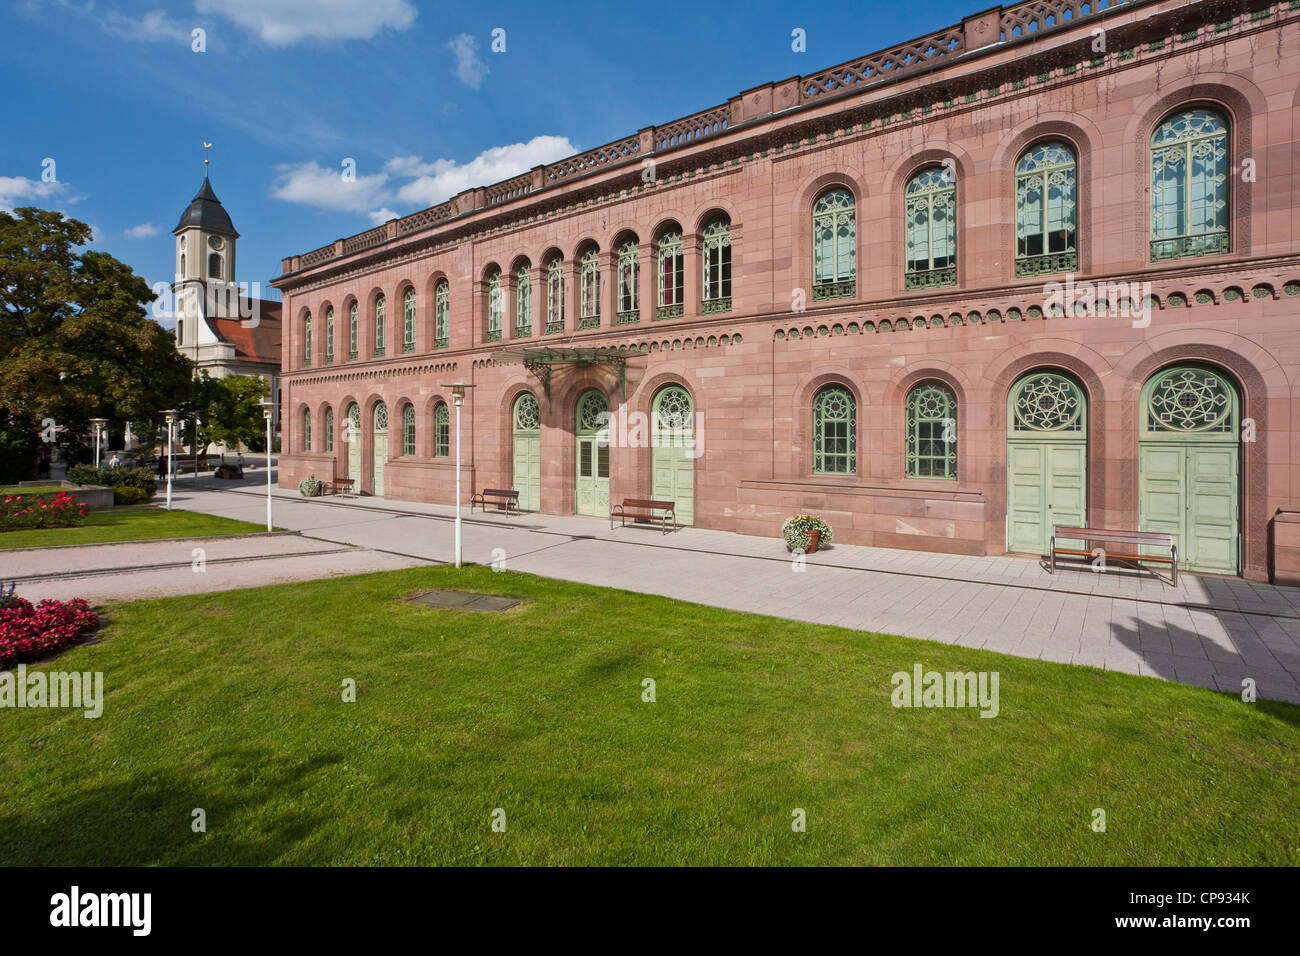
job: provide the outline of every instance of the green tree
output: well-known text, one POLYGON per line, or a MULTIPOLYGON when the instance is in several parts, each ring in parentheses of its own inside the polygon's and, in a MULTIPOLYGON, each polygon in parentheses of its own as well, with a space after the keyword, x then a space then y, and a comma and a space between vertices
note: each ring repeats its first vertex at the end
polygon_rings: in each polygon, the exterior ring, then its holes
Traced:
MULTIPOLYGON (((198 436, 201 447, 213 443, 221 443, 233 448, 241 443, 250 450, 264 450, 264 418, 260 401, 270 393, 268 383, 259 376, 233 375, 223 378, 209 378, 206 372, 201 372, 193 387, 193 399, 184 409, 190 417, 197 416, 202 422, 198 436)), ((187 441, 193 441, 191 421, 186 427, 187 441)))
POLYGON ((156 299, 145 280, 111 255, 84 248, 92 237, 88 225, 55 212, 28 207, 0 214, 0 481, 33 477, 45 421, 55 422, 62 442, 87 433, 91 417, 107 418, 111 429, 133 421, 160 420, 158 410, 181 405, 190 394, 191 363, 174 348, 171 335, 148 316, 144 305, 156 299))

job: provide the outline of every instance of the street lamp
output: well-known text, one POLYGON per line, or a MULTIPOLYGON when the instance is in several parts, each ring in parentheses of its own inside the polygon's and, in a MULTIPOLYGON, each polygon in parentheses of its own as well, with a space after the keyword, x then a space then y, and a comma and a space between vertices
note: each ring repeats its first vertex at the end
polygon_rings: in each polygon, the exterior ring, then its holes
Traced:
POLYGON ((107 422, 107 419, 101 418, 92 418, 90 421, 94 427, 95 435, 95 467, 99 468, 101 459, 101 438, 103 427, 107 422))
POLYGON ((459 569, 462 565, 462 544, 461 487, 461 445, 460 436, 461 410, 466 394, 466 390, 476 386, 461 381, 442 385, 452 390, 452 402, 456 410, 456 489, 455 493, 456 503, 455 528, 455 567, 459 569))
POLYGON ((172 499, 173 449, 175 420, 178 413, 175 409, 163 411, 167 426, 167 474, 166 497, 166 509, 171 511, 172 499))
POLYGON ((266 423, 267 489, 266 509, 267 529, 268 533, 272 531, 272 484, 271 471, 273 402, 268 398, 264 397, 259 401, 266 423))
POLYGON ((202 423, 200 418, 196 415, 193 419, 194 424, 193 439, 194 443, 193 447, 194 461, 194 475, 196 482, 199 475, 199 448, 198 444, 199 436, 199 430, 202 423))

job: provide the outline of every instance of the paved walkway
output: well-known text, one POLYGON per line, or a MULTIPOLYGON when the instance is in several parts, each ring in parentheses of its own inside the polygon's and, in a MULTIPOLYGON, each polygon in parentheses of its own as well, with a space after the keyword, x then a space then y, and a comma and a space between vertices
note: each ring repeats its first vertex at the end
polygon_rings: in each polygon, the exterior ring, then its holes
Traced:
MULTIPOLYGON (((807 570, 797 574, 781 540, 690 528, 666 535, 643 526, 611 529, 606 519, 528 514, 509 518, 465 512, 464 560, 483 564, 502 559, 511 570, 668 596, 704 604, 1153 676, 1238 693, 1244 677, 1255 679, 1260 696, 1300 703, 1300 590, 1183 573, 1177 587, 1148 573, 1059 568, 1053 576, 1035 558, 969 557, 841 545, 807 558, 807 570)), ((296 491, 276 488, 275 524, 310 536, 420 558, 448 561, 453 557, 452 507, 368 498, 303 499, 296 491)), ((204 479, 178 487, 174 506, 247 520, 265 520, 264 487, 221 485, 204 479)))

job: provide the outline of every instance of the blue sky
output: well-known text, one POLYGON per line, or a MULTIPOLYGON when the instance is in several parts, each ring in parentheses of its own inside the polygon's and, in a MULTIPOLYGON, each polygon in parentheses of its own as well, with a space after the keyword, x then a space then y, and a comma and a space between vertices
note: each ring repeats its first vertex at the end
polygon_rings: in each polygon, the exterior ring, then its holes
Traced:
POLYGON ((95 245, 121 258, 152 283, 172 279, 171 230, 203 178, 203 141, 212 142, 212 184, 241 233, 237 265, 240 281, 266 283, 280 272, 280 260, 443 200, 464 188, 487 183, 716 104, 752 85, 817 70, 958 21, 980 5, 828 2, 801 8, 787 2, 645 4, 429 3, 412 0, 198 0, 165 4, 154 0, 12 0, 0 10, 0 85, 6 92, 0 152, 0 208, 34 205, 61 210, 96 227, 95 245), (356 180, 346 186, 340 174, 346 159, 356 160, 356 180), (807 52, 792 51, 792 30, 805 30, 807 52), (493 29, 505 30, 505 53, 492 52, 493 29), (206 52, 193 51, 195 28, 205 30, 206 52), (54 159, 55 182, 42 181, 44 160, 54 159))

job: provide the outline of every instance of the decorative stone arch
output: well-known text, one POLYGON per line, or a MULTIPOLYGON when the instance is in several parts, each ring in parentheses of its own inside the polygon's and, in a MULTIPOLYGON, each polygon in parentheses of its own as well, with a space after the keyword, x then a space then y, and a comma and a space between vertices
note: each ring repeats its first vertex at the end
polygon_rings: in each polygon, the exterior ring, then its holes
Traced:
POLYGON ((696 235, 701 235, 704 229, 715 216, 724 215, 728 218, 734 241, 739 233, 741 226, 735 204, 729 197, 711 197, 710 199, 698 205, 692 218, 693 230, 696 235))
MULTIPOLYGON (((683 361, 672 361, 668 366, 660 369, 638 383, 626 402, 628 417, 637 412, 643 415, 648 428, 653 412, 653 403, 662 389, 671 386, 678 386, 686 390, 691 400, 693 412, 699 413, 703 411, 700 399, 700 387, 695 379, 691 365, 683 361)), ((630 458, 633 465, 633 475, 650 475, 653 464, 653 453, 647 432, 645 445, 631 450, 622 457, 625 464, 630 458)), ((705 457, 696 460, 697 476, 705 466, 705 457)))
MULTIPOLYGON (((794 198, 789 209, 793 247, 791 261, 791 277, 793 287, 805 290, 807 301, 811 301, 813 284, 812 225, 812 212, 815 201, 825 192, 838 187, 848 189, 854 198, 855 222, 855 279, 860 276, 865 259, 862 226, 864 205, 868 195, 866 187, 867 177, 855 167, 842 164, 835 170, 806 178, 794 191, 794 198)), ((719 205, 711 201, 709 205, 719 205)))
POLYGON ((648 241, 655 246, 663 234, 674 229, 681 232, 684 239, 689 233, 683 223, 690 221, 689 217, 676 214, 666 214, 656 218, 654 225, 647 233, 648 241))
POLYGON ((969 153, 956 143, 922 143, 905 161, 897 165, 886 174, 884 195, 894 233, 888 237, 888 253, 875 261, 888 262, 895 292, 904 291, 905 209, 904 191, 912 178, 927 168, 944 166, 946 160, 951 160, 956 171, 955 232, 957 248, 957 276, 956 287, 961 288, 970 263, 969 216, 964 212, 971 202, 984 197, 971 195, 975 164, 969 153))
MULTIPOLYGON (((1169 115, 1182 109, 1203 106, 1221 111, 1229 120, 1229 168, 1252 154, 1254 117, 1268 115, 1267 100, 1262 91, 1248 78, 1239 74, 1216 72, 1196 75, 1195 79, 1176 81, 1162 92, 1151 93, 1135 102, 1123 139, 1131 145, 1135 174, 1124 178, 1126 185, 1124 203, 1142 218, 1130 224, 1128 257, 1139 262, 1149 261, 1151 207, 1150 184, 1150 140, 1155 130, 1169 115)), ((1202 257, 1214 261, 1224 257, 1249 255, 1251 250, 1252 184, 1243 182, 1240 176, 1229 175, 1230 252, 1218 256, 1202 257)))

